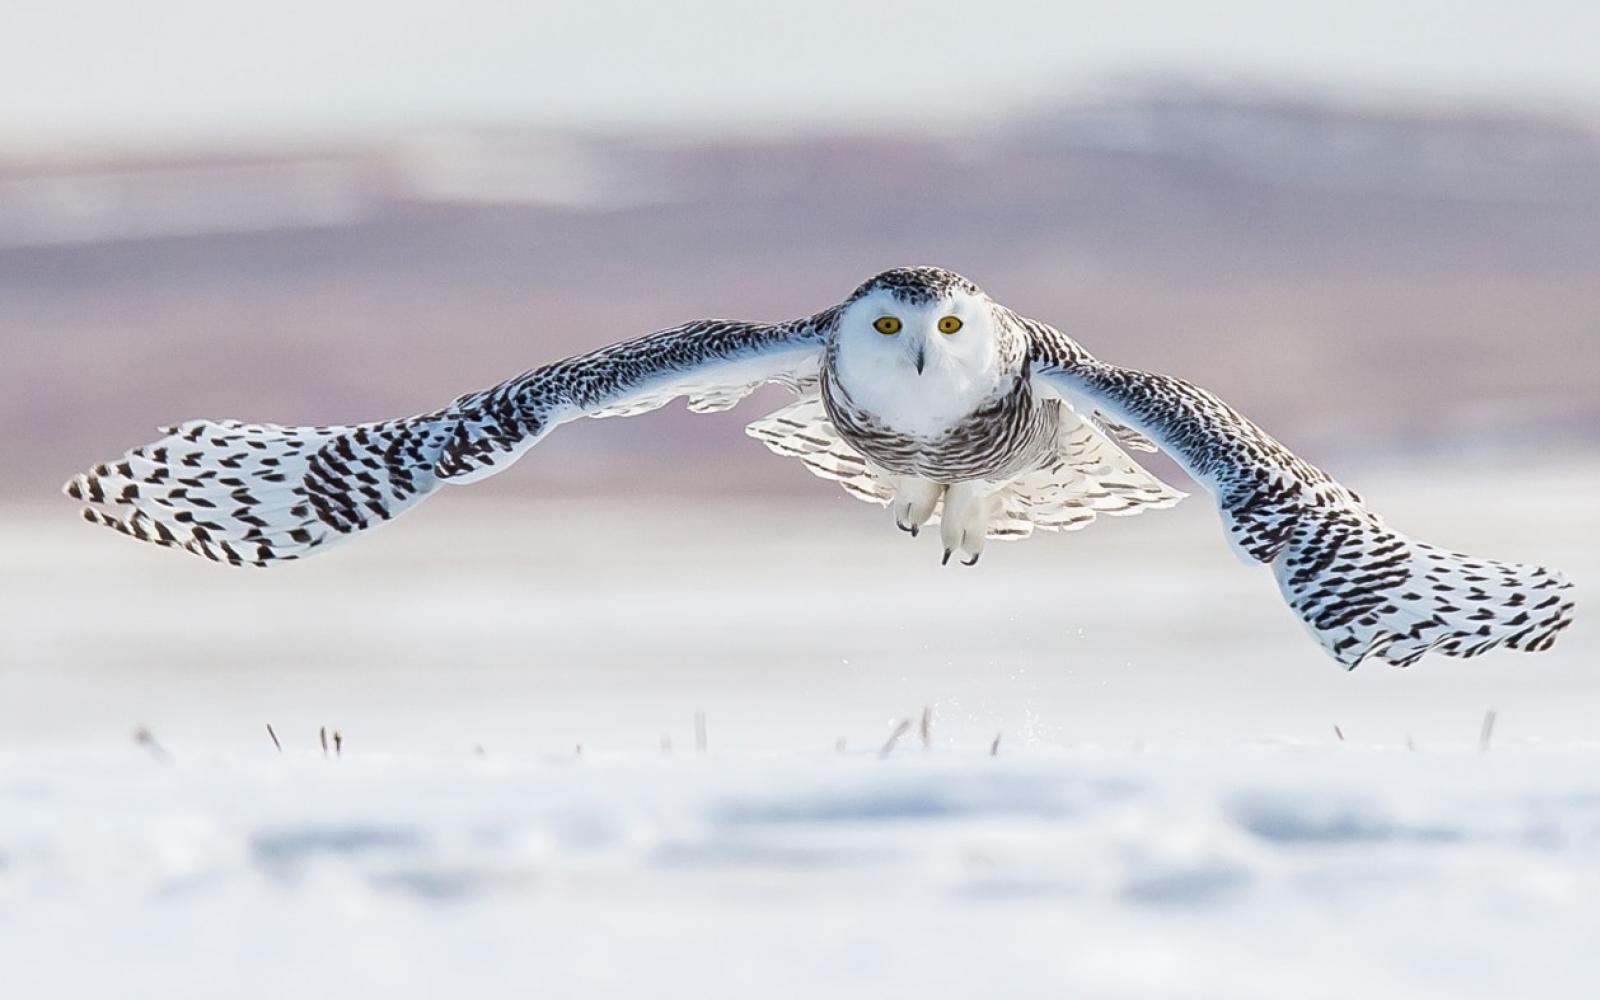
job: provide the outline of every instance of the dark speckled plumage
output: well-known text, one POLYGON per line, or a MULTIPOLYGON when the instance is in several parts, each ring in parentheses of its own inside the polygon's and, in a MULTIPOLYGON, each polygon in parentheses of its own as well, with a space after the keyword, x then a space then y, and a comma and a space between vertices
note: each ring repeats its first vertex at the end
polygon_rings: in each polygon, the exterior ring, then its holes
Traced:
POLYGON ((1364 506, 1359 496, 1298 456, 1215 395, 1180 378, 1112 366, 1092 358, 1066 339, 1035 339, 1036 371, 1069 398, 1099 409, 1151 437, 1213 493, 1234 546, 1250 558, 1271 565, 1287 602, 1331 655, 1351 669, 1370 657, 1408 666, 1430 651, 1466 658, 1498 647, 1535 651, 1546 649, 1571 622, 1574 603, 1564 577, 1543 567, 1482 560, 1441 550, 1393 531, 1364 506))
POLYGON ((880 273, 862 283, 846 300, 845 305, 877 291, 886 291, 908 304, 920 305, 946 298, 958 293, 976 296, 983 294, 978 286, 963 276, 942 268, 926 266, 894 268, 880 273))

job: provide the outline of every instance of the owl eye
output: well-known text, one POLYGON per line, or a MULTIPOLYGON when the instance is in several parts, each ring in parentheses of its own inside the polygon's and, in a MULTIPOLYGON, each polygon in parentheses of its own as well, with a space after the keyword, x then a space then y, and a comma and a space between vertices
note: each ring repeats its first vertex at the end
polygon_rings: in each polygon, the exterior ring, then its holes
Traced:
POLYGON ((873 325, 875 330, 884 335, 892 335, 899 332, 902 328, 902 324, 900 319, 894 316, 884 315, 875 320, 873 325))
POLYGON ((937 328, 941 333, 948 334, 952 334, 960 330, 963 325, 963 321, 959 318, 953 315, 946 315, 938 320, 937 324, 937 328))

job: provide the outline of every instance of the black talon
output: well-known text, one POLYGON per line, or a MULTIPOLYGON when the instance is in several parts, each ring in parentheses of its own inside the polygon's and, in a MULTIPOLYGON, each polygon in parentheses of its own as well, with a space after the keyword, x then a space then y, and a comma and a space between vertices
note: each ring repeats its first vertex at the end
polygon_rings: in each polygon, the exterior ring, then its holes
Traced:
POLYGON ((920 530, 920 526, 916 524, 912 524, 907 530, 914 539, 919 535, 920 530))
POLYGON ((969 560, 965 560, 962 564, 965 566, 972 566, 976 565, 982 553, 978 553, 973 555, 969 560))
POLYGON ((953 549, 945 548, 941 562, 941 565, 947 565, 952 554, 953 549))

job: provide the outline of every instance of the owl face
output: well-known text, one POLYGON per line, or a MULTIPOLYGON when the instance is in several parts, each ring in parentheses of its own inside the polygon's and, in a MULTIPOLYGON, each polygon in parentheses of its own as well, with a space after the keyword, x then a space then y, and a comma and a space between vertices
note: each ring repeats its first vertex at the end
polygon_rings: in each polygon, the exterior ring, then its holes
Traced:
POLYGON ((977 375, 994 370, 996 356, 996 334, 992 305, 984 295, 955 289, 933 297, 911 297, 882 289, 868 292, 847 306, 840 318, 837 334, 840 351, 881 370, 901 369, 905 373, 938 381, 963 374, 977 375))
POLYGON ((993 398, 1004 377, 1000 371, 997 332, 992 303, 982 293, 952 288, 935 295, 907 295, 887 288, 867 290, 845 306, 835 333, 835 376, 852 399, 892 426, 909 433, 928 435, 939 433, 993 398))

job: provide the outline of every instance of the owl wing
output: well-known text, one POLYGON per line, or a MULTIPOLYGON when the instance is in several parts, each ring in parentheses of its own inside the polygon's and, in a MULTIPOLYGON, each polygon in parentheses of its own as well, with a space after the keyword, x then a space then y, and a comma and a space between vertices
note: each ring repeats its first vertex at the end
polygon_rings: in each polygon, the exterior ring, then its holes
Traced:
MULTIPOLYGON (((1074 531, 1089 526, 1099 515, 1126 516, 1175 505, 1186 496, 1142 468, 1101 430, 1069 410, 1062 413, 1049 463, 1007 481, 997 489, 995 505, 987 527, 987 538, 1016 539, 1028 537, 1036 527, 1053 531, 1074 531)), ((778 454, 797 458, 817 477, 837 481, 848 493, 865 501, 888 505, 894 494, 894 476, 871 462, 840 435, 819 395, 806 396, 747 426, 747 433, 778 454)), ((942 503, 929 522, 937 524, 942 514, 942 503)))
POLYGON ((311 427, 196 419, 165 430, 164 437, 70 479, 63 491, 86 503, 84 518, 135 538, 236 565, 263 566, 306 556, 400 514, 446 483, 468 484, 503 470, 556 427, 579 418, 633 415, 685 396, 692 411, 724 410, 763 384, 778 383, 800 392, 816 383, 833 311, 802 319, 773 325, 720 319, 696 321, 531 370, 488 389, 461 397, 442 409, 419 416, 372 423, 311 427))
POLYGON ((1096 360, 1071 339, 1043 323, 1017 318, 1029 335, 1033 379, 1041 391, 1052 392, 1084 414, 1097 413, 1152 440, 1214 496, 1231 543, 1243 557, 1271 565, 1284 598, 1327 652, 1349 669, 1372 657, 1407 666, 1430 651, 1466 658, 1499 647, 1535 651, 1547 649, 1572 620, 1570 585, 1560 574, 1538 566, 1499 562, 1451 553, 1393 531, 1350 490, 1298 456, 1214 394, 1179 378, 1115 366, 1096 360))

